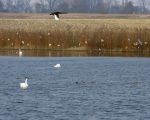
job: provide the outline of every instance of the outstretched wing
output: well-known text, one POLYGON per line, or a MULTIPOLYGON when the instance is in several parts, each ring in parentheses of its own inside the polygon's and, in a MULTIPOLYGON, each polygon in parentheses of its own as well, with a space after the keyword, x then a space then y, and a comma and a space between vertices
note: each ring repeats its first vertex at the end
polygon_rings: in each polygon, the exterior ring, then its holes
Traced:
POLYGON ((53 12, 49 14, 52 15, 56 15, 63 14, 67 14, 67 12, 53 12))
POLYGON ((67 12, 58 12, 58 14, 67 14, 67 12))
POLYGON ((66 12, 53 12, 49 14, 52 15, 53 15, 55 20, 59 20, 59 14, 66 14, 66 12))

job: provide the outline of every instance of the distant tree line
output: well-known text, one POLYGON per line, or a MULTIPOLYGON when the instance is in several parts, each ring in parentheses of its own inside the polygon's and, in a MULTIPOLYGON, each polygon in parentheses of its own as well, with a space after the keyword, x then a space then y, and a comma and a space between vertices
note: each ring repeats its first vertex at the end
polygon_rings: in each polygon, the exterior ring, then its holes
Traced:
POLYGON ((79 13, 106 13, 104 14, 111 13, 124 13, 128 14, 139 13, 145 14, 146 13, 150 13, 150 12, 147 6, 150 6, 150 1, 148 0, 138 0, 135 5, 134 2, 131 0, 123 0, 119 2, 117 1, 119 0, 68 0, 38 0, 34 1, 30 0, 0 0, 0 12, 7 12, 32 13, 32 12, 37 13, 44 13, 52 11, 61 11, 79 13))

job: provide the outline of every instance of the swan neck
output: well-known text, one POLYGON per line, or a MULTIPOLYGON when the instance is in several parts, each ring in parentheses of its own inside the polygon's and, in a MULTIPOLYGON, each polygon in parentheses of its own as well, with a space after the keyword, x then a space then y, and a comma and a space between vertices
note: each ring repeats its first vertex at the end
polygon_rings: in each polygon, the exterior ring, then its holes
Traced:
POLYGON ((27 83, 27 78, 25 81, 26 85, 27 83))

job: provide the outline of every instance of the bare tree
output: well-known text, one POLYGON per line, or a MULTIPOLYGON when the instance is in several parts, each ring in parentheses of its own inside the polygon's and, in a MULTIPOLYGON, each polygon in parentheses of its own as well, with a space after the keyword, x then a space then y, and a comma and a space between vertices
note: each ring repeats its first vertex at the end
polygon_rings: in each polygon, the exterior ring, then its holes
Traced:
POLYGON ((69 10, 69 6, 68 2, 64 1, 62 2, 57 6, 58 10, 66 12, 69 10))
POLYGON ((107 5, 104 0, 99 0, 96 7, 96 11, 102 13, 108 13, 108 10, 107 5))
POLYGON ((142 13, 145 13, 146 11, 146 1, 145 0, 141 0, 142 4, 142 13))
POLYGON ((12 6, 13 1, 11 0, 7 0, 6 3, 6 8, 8 12, 12 12, 13 4, 12 6))
POLYGON ((53 11, 55 8, 57 0, 47 0, 48 6, 51 11, 53 11))
POLYGON ((42 12, 43 7, 41 3, 38 2, 34 4, 35 6, 35 12, 40 13, 42 12))
POLYGON ((124 8, 123 13, 126 13, 131 14, 135 12, 134 10, 134 6, 132 1, 128 1, 130 2, 126 3, 124 8))
POLYGON ((89 12, 89 9, 88 11, 89 7, 87 0, 75 0, 72 7, 73 8, 73 12, 89 12))
POLYGON ((16 3, 17 1, 16 6, 17 12, 25 12, 25 7, 26 3, 25 0, 17 0, 16 3))
POLYGON ((112 1, 113 0, 105 0, 108 10, 108 13, 111 13, 112 1))
POLYGON ((25 3, 25 12, 28 12, 26 13, 31 12, 31 8, 30 4, 31 0, 26 0, 25 3))
POLYGON ((139 5, 141 8, 141 12, 143 15, 146 11, 146 0, 138 0, 139 4, 139 5))
POLYGON ((122 13, 126 8, 126 12, 128 11, 127 8, 132 8, 133 6, 135 13, 141 12, 139 13, 147 13, 150 5, 150 0, 34 0, 34 2, 30 2, 33 0, 0 0, 0 11, 11 12, 26 12, 26 13, 35 11, 40 12, 46 12, 59 10, 63 11, 80 12, 90 12, 109 13, 122 13), (135 4, 130 4, 126 5, 131 1, 133 3, 137 3, 135 4), (35 10, 31 3, 36 6, 35 10), (122 6, 121 4, 122 2, 122 6))
POLYGON ((0 11, 3 11, 4 7, 4 5, 2 1, 0 0, 0 11))
POLYGON ((103 1, 101 0, 88 0, 88 8, 90 11, 94 11, 95 8, 99 2, 99 1, 103 1))

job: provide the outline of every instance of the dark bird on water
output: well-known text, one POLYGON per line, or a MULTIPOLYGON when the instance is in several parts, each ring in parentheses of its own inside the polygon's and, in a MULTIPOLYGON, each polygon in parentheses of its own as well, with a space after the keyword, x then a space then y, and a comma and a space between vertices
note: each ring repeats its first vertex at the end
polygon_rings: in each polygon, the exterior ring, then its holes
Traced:
POLYGON ((59 18, 59 14, 67 14, 64 12, 53 12, 49 14, 52 15, 53 15, 55 20, 59 20, 60 16, 59 18))
POLYGON ((75 83, 78 84, 77 80, 75 83))

